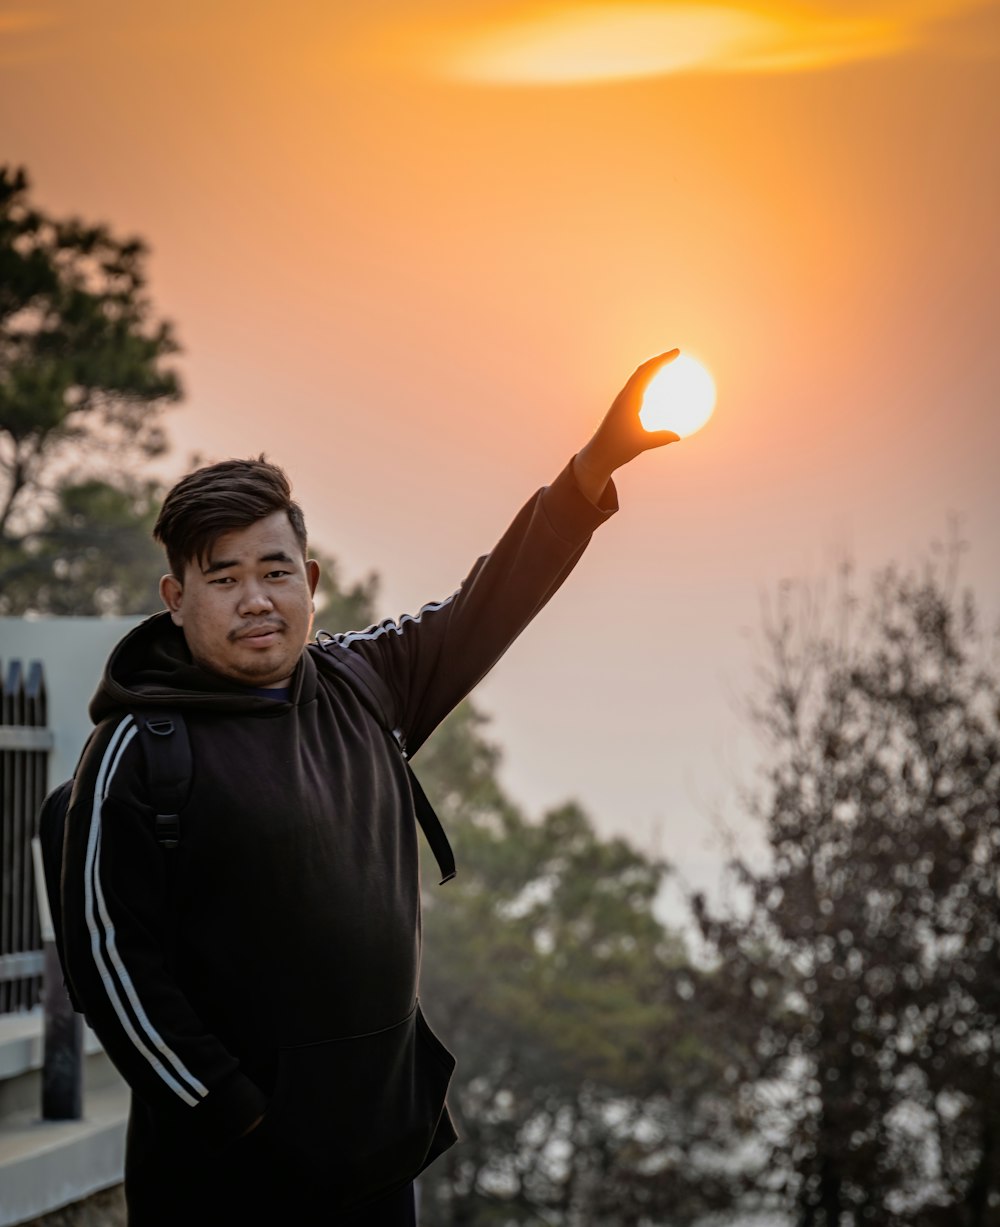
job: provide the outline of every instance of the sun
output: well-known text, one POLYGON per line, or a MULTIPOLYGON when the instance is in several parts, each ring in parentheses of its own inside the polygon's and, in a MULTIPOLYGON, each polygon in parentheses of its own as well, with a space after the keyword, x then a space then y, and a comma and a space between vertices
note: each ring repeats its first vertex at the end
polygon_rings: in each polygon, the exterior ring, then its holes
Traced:
POLYGON ((701 363, 687 355, 681 355, 661 369, 653 378, 646 390, 639 416, 641 424, 646 431, 671 430, 683 437, 693 434, 709 420, 716 402, 716 389, 711 375, 701 363))

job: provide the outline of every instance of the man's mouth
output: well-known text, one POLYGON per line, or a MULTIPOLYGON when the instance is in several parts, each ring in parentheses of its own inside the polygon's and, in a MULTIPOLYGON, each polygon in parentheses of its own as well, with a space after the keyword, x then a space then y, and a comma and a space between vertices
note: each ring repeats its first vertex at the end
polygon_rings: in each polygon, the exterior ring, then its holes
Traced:
POLYGON ((275 642, 284 627, 274 624, 269 624, 261 626, 254 627, 234 635, 235 640, 253 647, 263 647, 275 642))

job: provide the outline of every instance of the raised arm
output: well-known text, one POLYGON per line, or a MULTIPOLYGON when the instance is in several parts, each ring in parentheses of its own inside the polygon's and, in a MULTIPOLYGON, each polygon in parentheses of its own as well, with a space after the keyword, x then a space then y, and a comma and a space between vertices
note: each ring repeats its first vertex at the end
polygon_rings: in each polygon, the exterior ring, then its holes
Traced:
POLYGON ((594 530, 617 510, 617 496, 610 474, 639 453, 677 440, 672 432, 645 433, 638 419, 643 393, 652 376, 679 352, 675 350, 644 363, 628 381, 588 444, 549 485, 538 491, 522 508, 492 551, 478 559, 455 594, 426 606, 416 615, 385 621, 364 631, 337 636, 343 646, 362 654, 388 684, 396 704, 395 719, 406 738, 409 751, 414 753, 441 719, 477 684, 561 585, 582 554, 594 530))

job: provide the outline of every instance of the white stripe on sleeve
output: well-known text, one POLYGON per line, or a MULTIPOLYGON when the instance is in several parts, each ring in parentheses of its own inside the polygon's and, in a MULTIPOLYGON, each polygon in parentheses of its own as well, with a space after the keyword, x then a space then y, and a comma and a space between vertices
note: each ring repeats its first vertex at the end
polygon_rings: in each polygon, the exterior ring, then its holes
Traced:
POLYGON ((131 716, 126 716, 120 723, 110 740, 99 770, 95 787, 86 861, 85 898, 85 914, 91 938, 92 954, 108 996, 124 1031, 168 1086, 187 1104, 194 1107, 208 1092, 202 1083, 189 1072, 181 1060, 167 1045, 153 1026, 139 1000, 137 992, 117 949, 114 926, 107 908, 100 879, 101 811, 115 772, 124 752, 138 731, 131 716), (139 1034, 121 998, 119 984, 130 1002, 143 1035, 139 1034), (102 928, 108 955, 118 977, 118 984, 102 950, 102 928), (173 1069, 168 1068, 150 1046, 156 1049, 173 1069))
POLYGON ((415 616, 408 614, 402 616, 398 622, 389 620, 363 631, 346 633, 335 637, 340 644, 345 646, 353 642, 361 640, 372 640, 388 633, 401 634, 404 623, 419 623, 425 613, 438 611, 447 607, 458 595, 457 591, 443 601, 424 605, 415 616))

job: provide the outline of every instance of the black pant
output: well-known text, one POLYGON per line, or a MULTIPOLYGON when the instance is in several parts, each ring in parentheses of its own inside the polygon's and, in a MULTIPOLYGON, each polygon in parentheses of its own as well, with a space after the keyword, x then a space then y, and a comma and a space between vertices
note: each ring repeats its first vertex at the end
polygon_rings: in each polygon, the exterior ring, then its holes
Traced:
POLYGON ((414 1187, 412 1182, 403 1189, 376 1203, 372 1204, 349 1217, 336 1220, 338 1227, 416 1227, 414 1187))
POLYGON ((411 1183, 359 1208, 342 1209, 324 1182, 324 1174, 307 1171, 262 1139, 249 1135, 211 1157, 197 1155, 185 1148, 160 1143, 137 1145, 136 1133, 142 1135, 141 1112, 133 1103, 125 1183, 129 1227, 359 1227, 416 1227, 414 1188, 411 1183))
POLYGON ((258 1180, 253 1180, 240 1187, 221 1188, 217 1183, 210 1189, 193 1189, 189 1181, 181 1180, 184 1189, 161 1190, 157 1197, 151 1189, 128 1188, 128 1227, 239 1227, 416 1227, 414 1187, 412 1183, 386 1197, 351 1212, 339 1213, 320 1204, 314 1198, 305 1203, 294 1190, 286 1190, 283 1196, 261 1195, 258 1180))

